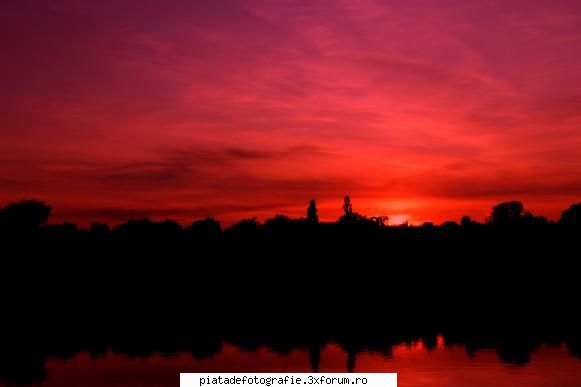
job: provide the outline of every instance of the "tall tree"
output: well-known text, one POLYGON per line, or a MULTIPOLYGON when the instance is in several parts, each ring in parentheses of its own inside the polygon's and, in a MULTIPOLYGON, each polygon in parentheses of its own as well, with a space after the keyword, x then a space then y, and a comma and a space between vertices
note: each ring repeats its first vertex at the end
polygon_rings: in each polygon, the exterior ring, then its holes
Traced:
POLYGON ((319 220, 318 218, 316 205, 316 201, 312 198, 309 203, 309 207, 307 209, 307 222, 314 224, 317 224, 319 220))

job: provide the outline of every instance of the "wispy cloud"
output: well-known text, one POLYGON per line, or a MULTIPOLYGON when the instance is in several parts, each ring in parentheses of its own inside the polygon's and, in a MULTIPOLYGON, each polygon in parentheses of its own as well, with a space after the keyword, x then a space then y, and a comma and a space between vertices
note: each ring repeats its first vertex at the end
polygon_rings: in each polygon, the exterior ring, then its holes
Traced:
POLYGON ((400 212, 416 218, 440 220, 449 210, 479 213, 493 201, 519 195, 535 202, 539 211, 554 216, 579 194, 576 174, 579 170, 581 51, 572 49, 581 37, 580 2, 539 0, 509 2, 444 0, 435 5, 427 2, 361 0, 287 1, 250 0, 210 2, 142 2, 137 13, 133 2, 55 0, 48 2, 0 2, 0 44, 5 60, 0 61, 0 202, 25 197, 43 197, 63 209, 60 216, 88 216, 94 207, 113 219, 147 213, 159 215, 197 214, 199 209, 210 209, 230 220, 248 214, 243 211, 304 213, 304 202, 313 196, 321 201, 321 214, 334 219, 340 211, 340 197, 348 192, 359 199, 360 210, 400 212))

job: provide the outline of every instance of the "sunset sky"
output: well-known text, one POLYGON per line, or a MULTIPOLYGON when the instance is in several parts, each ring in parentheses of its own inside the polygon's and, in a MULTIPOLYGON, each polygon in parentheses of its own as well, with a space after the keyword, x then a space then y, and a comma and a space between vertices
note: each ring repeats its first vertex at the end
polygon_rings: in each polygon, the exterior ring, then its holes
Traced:
POLYGON ((54 206, 52 221, 70 220, 84 225, 93 220, 120 222, 132 217, 173 218, 185 224, 198 217, 213 216, 228 224, 246 217, 266 218, 281 212, 293 217, 304 216, 309 199, 316 198, 322 220, 335 220, 340 214, 343 195, 351 194, 354 210, 367 215, 390 215, 392 223, 455 220, 466 214, 482 221, 496 202, 517 199, 535 213, 557 219, 561 211, 581 199, 581 2, 575 0, 471 1, 383 0, 205 0, 97 0, 4 0, 0 4, 0 205, 24 198, 39 198, 54 206))

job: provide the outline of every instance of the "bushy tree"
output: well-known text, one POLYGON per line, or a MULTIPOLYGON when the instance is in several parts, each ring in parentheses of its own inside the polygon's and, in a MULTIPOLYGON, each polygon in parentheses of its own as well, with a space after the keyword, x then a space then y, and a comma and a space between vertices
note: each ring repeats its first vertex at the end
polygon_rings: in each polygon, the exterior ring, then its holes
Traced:
POLYGON ((13 203, 12 203, 0 210, 0 227, 6 230, 21 231, 29 231, 37 228, 46 223, 50 215, 51 210, 51 206, 42 201, 32 200, 25 200, 13 203))
POLYGON ((524 206, 521 202, 515 201, 507 201, 494 206, 491 214, 488 220, 489 223, 497 225, 514 225, 520 223, 523 217, 525 211, 524 206))
POLYGON ((464 216, 461 218, 460 225, 463 227, 469 227, 474 225, 478 223, 468 216, 464 216))
POLYGON ((205 239, 214 240, 220 237, 222 231, 221 227, 220 222, 212 218, 209 217, 204 219, 194 221, 188 230, 194 238, 199 239, 205 239))
POLYGON ((577 203, 570 206, 567 210, 563 211, 560 218, 559 223, 564 225, 571 226, 581 227, 581 203, 577 203))

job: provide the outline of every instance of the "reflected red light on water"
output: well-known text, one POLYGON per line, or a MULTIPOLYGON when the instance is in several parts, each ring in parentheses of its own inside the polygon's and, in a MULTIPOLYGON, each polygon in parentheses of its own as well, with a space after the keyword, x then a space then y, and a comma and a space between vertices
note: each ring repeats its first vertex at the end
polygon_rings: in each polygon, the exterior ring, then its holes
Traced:
MULTIPOLYGON (((581 378, 581 362, 571 356, 564 346, 542 347, 531 355, 531 362, 523 367, 501 363, 494 351, 482 351, 472 357, 467 355, 462 346, 446 346, 443 337, 439 336, 433 349, 428 350, 426 344, 421 341, 394 346, 390 355, 368 352, 357 354, 355 361, 355 372, 397 372, 399 387, 426 386, 570 386, 578 385, 581 378)), ((109 352, 101 358, 93 359, 86 353, 81 353, 69 360, 48 360, 47 365, 47 380, 43 387, 70 387, 75 386, 94 387, 101 386, 118 387, 137 386, 144 387, 179 386, 179 372, 311 372, 311 364, 307 351, 293 350, 286 354, 278 354, 266 348, 260 348, 254 352, 245 352, 231 345, 224 345, 223 350, 210 359, 194 359, 188 352, 172 356, 154 355, 147 358, 133 358, 109 352)), ((320 372, 346 372, 347 354, 337 345, 328 345, 321 350, 320 372)))

